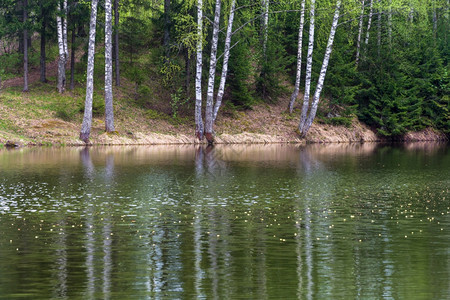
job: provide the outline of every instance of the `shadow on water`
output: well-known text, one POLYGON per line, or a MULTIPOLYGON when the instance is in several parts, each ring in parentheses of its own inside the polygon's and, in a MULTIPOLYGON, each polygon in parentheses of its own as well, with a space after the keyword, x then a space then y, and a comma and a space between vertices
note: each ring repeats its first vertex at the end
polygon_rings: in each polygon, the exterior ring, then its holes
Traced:
POLYGON ((445 144, 415 144, 391 145, 371 144, 299 145, 146 146, 0 150, 0 254, 3 259, 0 269, 0 295, 6 297, 69 298, 248 298, 305 299, 328 298, 424 298, 447 299, 450 295, 449 229, 450 225, 450 153, 445 144))

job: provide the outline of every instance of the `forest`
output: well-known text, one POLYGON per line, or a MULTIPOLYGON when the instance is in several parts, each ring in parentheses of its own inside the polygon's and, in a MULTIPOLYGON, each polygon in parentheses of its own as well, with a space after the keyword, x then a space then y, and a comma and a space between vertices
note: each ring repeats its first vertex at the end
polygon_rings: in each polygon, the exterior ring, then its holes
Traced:
MULTIPOLYGON (((48 84, 62 96, 77 88, 85 90, 84 102, 80 104, 77 113, 84 114, 79 139, 89 143, 93 114, 104 115, 105 132, 115 133, 115 90, 125 82, 133 87, 137 105, 150 108, 151 101, 159 101, 161 107, 169 108, 172 119, 191 120, 198 139, 214 143, 216 120, 223 110, 246 111, 261 103, 276 104, 283 95, 291 99, 285 113, 299 117, 298 127, 291 129, 304 138, 314 122, 347 127, 356 119, 373 129, 380 137, 395 138, 409 132, 432 128, 448 135, 450 131, 449 6, 449 0, 278 0, 91 0, 0 0, 0 97, 6 88, 1 83, 14 78, 23 77, 22 91, 27 92, 34 87, 29 82, 29 69, 39 69, 39 81, 48 84), (47 67, 53 62, 57 63, 57 75, 54 81, 48 80, 47 67), (155 100, 155 90, 162 96, 155 100)), ((73 112, 63 107, 59 113, 62 118, 71 118, 73 112)))

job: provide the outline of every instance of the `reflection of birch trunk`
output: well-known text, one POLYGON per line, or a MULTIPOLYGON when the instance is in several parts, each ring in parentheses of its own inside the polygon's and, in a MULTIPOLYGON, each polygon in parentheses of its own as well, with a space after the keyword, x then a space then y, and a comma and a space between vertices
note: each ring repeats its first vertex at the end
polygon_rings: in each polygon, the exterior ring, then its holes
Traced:
POLYGON ((205 115, 205 136, 209 143, 213 143, 213 116, 214 94, 214 86, 216 69, 217 61, 217 54, 219 31, 220 20, 221 0, 216 0, 215 11, 215 15, 213 25, 213 29, 211 47, 210 67, 209 70, 207 95, 205 115))
POLYGON ((332 50, 334 39, 338 24, 341 1, 342 0, 338 0, 337 2, 329 37, 325 54, 320 73, 318 81, 313 99, 311 110, 308 117, 307 121, 302 131, 300 131, 301 135, 305 136, 311 126, 314 119, 317 111, 321 93, 323 86, 332 50))
POLYGON ((303 103, 300 121, 299 128, 299 132, 302 133, 306 122, 309 108, 309 102, 311 83, 311 79, 313 56, 314 41, 315 21, 315 0, 311 0, 310 7, 310 21, 309 36, 309 40, 307 58, 306 73, 305 86, 305 90, 303 103))
POLYGON ((359 23, 359 28, 357 40, 357 44, 356 61, 355 59, 356 66, 358 66, 360 57, 361 43, 362 34, 363 26, 363 20, 365 5, 365 0, 362 0, 362 6, 359 23))
POLYGON ((214 108, 213 117, 213 123, 216 120, 219 109, 221 105, 224 93, 226 80, 228 69, 228 64, 230 56, 231 45, 232 29, 234 18, 236 0, 232 0, 230 11, 225 42, 224 57, 221 78, 214 108))
POLYGON ((195 210, 194 233, 194 244, 195 266, 195 288, 197 299, 205 297, 202 293, 202 287, 203 272, 201 266, 202 258, 201 235, 202 237, 201 228, 201 214, 200 209, 199 207, 195 210))
POLYGON ((80 139, 86 143, 90 142, 89 141, 90 134, 92 123, 92 114, 94 79, 94 69, 95 47, 96 25, 98 0, 92 0, 91 7, 90 27, 89 36, 88 56, 87 69, 86 97, 85 102, 83 123, 82 124, 82 128, 80 134, 80 139))
POLYGON ((203 140, 203 136, 204 132, 202 116, 202 87, 201 83, 202 75, 202 65, 203 67, 202 58, 202 53, 203 43, 202 45, 203 37, 203 0, 197 0, 197 13, 198 17, 197 24, 197 41, 196 54, 197 58, 196 65, 196 79, 195 83, 196 91, 195 117, 196 131, 196 135, 199 140, 203 140))
POLYGON ((297 64, 296 79, 294 89, 294 91, 291 97, 289 105, 289 112, 292 113, 294 105, 299 93, 299 89, 301 76, 302 56, 303 33, 304 26, 305 4, 306 0, 302 0, 301 6, 300 23, 299 28, 298 45, 297 64))
POLYGON ((114 122, 113 101, 113 92, 112 88, 113 76, 112 44, 112 5, 111 0, 106 0, 105 3, 105 132, 115 132, 114 122))

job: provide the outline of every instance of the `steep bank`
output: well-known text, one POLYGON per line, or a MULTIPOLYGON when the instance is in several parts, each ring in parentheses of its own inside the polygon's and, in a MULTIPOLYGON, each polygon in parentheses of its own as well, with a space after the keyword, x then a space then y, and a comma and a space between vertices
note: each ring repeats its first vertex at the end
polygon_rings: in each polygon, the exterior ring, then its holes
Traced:
MULTIPOLYGON (((82 117, 82 113, 79 108, 84 99, 84 91, 79 89, 61 96, 53 90, 49 91, 48 84, 36 84, 30 93, 23 93, 17 88, 12 87, 5 90, 0 94, 0 146, 9 143, 15 145, 85 145, 78 138, 82 117)), ((282 99, 276 104, 260 104, 247 111, 238 111, 224 108, 217 119, 216 134, 216 142, 226 144, 285 143, 331 143, 372 142, 383 141, 371 129, 356 120, 348 127, 314 123, 306 139, 300 139, 296 131, 299 120, 298 110, 292 114, 286 113, 288 99, 282 99)), ((138 145, 161 144, 193 144, 198 142, 194 137, 194 122, 187 112, 184 117, 174 118, 160 111, 140 107, 128 92, 129 88, 123 87, 116 90, 115 115, 117 133, 111 134, 104 133, 104 122, 101 116, 94 117, 91 138, 92 145, 138 145)), ((416 133, 409 133, 403 137, 403 141, 416 141, 445 140, 446 136, 431 129, 416 133)))

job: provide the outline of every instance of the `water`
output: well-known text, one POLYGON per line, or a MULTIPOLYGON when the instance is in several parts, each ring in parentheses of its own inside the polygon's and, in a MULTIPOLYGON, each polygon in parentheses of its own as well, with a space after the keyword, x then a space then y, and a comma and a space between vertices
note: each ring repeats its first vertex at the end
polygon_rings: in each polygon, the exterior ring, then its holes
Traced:
POLYGON ((450 149, 444 145, 422 144, 396 146, 366 145, 296 146, 236 146, 205 148, 176 146, 38 149, 0 150, 0 299, 194 299, 450 299, 450 149))

